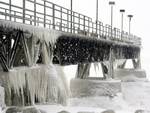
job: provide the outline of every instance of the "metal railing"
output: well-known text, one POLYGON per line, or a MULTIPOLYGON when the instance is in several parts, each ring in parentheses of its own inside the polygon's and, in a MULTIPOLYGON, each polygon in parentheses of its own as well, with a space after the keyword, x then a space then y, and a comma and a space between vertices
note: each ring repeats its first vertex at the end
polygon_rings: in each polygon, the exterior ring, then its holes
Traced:
POLYGON ((104 25, 101 21, 93 22, 91 18, 82 14, 72 11, 72 12, 68 9, 48 1, 44 0, 38 0, 38 2, 35 0, 18 0, 22 2, 21 5, 19 5, 13 4, 13 0, 2 1, 0 0, 0 19, 13 21, 15 22, 19 22, 36 26, 40 26, 61 31, 66 32, 77 34, 83 34, 88 36, 91 37, 103 38, 103 39, 116 41, 128 43, 137 45, 141 45, 141 39, 135 35, 129 34, 128 33, 117 28, 113 28, 109 25, 104 25))

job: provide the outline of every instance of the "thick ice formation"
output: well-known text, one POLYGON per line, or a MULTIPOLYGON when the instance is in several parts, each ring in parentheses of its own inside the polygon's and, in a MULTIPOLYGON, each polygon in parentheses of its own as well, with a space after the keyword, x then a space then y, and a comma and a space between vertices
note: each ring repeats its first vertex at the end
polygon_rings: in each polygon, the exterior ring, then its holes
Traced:
POLYGON ((48 42, 53 43, 55 43, 57 38, 61 35, 61 32, 55 30, 51 30, 46 28, 44 28, 37 26, 30 25, 14 22, 10 21, 6 21, 0 20, 0 26, 7 27, 7 28, 11 28, 15 29, 20 30, 31 33, 32 35, 33 33, 33 36, 37 37, 41 40, 43 40, 48 43, 48 42))
POLYGON ((48 66, 42 65, 39 66, 36 66, 31 68, 23 67, 15 69, 10 71, 8 75, 9 80, 7 81, 9 92, 11 96, 12 99, 13 97, 14 94, 16 95, 18 96, 15 101, 20 101, 21 99, 21 105, 30 104, 34 105, 36 103, 57 103, 65 105, 68 97, 69 96, 69 92, 68 87, 66 83, 66 79, 65 78, 62 69, 58 65, 56 70, 56 66, 52 65, 46 65, 48 66), (58 74, 58 68, 60 72, 58 74), (32 103, 27 103, 27 102, 31 102, 32 103), (13 90, 14 92, 11 91, 13 90))

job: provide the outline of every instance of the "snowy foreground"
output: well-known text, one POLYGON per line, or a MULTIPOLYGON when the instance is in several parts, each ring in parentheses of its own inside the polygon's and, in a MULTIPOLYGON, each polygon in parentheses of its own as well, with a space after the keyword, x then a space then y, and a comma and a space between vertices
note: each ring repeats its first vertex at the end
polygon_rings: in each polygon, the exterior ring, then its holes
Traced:
MULTIPOLYGON (((40 113, 149 113, 150 113, 150 110, 147 110, 139 108, 133 108, 128 106, 126 109, 120 109, 116 110, 112 109, 103 109, 99 107, 87 107, 71 106, 66 106, 66 107, 59 105, 35 105, 37 106, 33 106, 35 107, 41 111, 44 111, 40 113), (141 112, 137 112, 135 111, 141 111, 141 112), (105 111, 109 111, 110 112, 105 112, 105 111), (143 112, 142 111, 146 111, 144 112, 143 112)), ((89 101, 91 100, 90 98, 88 102, 90 103, 86 103, 84 104, 89 104, 94 101, 89 101)), ((5 111, 1 111, 0 113, 6 113, 5 111)), ((83 101, 81 100, 83 99, 79 100, 77 101, 79 102, 83 101)), ((98 97, 97 100, 99 100, 98 97)), ((121 103, 119 104, 124 104, 122 103, 121 103)), ((96 98, 95 99, 96 101, 96 98)))
MULTIPOLYGON (((64 107, 60 105, 35 105, 37 106, 33 106, 35 107, 41 111, 44 111, 40 113, 150 113, 150 111, 141 109, 134 109, 118 110, 104 109, 96 107, 76 107, 70 106, 64 107), (146 111, 144 112, 135 112, 139 110, 140 111, 146 111), (112 111, 110 112, 104 112, 106 111, 112 111), (113 111, 115 112, 112 112, 113 111)), ((0 113, 6 113, 6 110, 4 110, 2 111, 1 109, 0 113)), ((18 113, 20 113, 19 111, 18 113)))
MULTIPOLYGON (((72 98, 71 97, 68 101, 68 105, 67 106, 57 105, 39 105, 33 106, 40 110, 45 111, 40 113, 150 113, 150 82, 127 82, 122 84, 122 93, 119 93, 114 97, 113 98, 104 96, 90 97, 72 98), (107 110, 112 110, 115 112, 103 112, 107 110), (138 110, 143 110, 146 112, 138 111, 140 112, 135 112, 138 110)), ((4 111, 0 113, 5 113, 5 111, 4 111)))
MULTIPOLYGON (((36 108, 41 110, 42 111, 46 113, 100 113, 106 111, 105 109, 90 107, 71 107, 67 106, 69 107, 65 107, 58 105, 39 105, 37 106, 36 107, 36 108)), ((115 113, 133 113, 136 111, 134 110, 116 110, 115 113)), ((2 111, 0 111, 0 113, 5 113, 6 110, 2 111)), ((113 112, 109 112, 107 113, 111 113, 113 112)), ((149 113, 148 111, 147 113, 149 113)))
MULTIPOLYGON (((71 113, 100 113, 104 111, 105 111, 105 109, 90 107, 68 107, 70 106, 66 107, 58 106, 52 105, 54 106, 36 106, 39 108, 47 112, 48 113, 67 113, 67 112, 71 113), (63 111, 68 111, 66 112, 62 112, 63 111)), ((118 110, 114 112, 119 113, 134 113, 135 110, 129 110, 131 111, 125 110, 118 110)))

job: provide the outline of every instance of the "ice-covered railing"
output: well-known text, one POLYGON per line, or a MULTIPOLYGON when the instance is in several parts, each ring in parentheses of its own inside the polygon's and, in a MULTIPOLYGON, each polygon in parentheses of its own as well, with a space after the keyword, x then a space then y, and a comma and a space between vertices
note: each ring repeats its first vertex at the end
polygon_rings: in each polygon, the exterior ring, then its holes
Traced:
POLYGON ((13 21, 36 26, 41 26, 43 27, 71 33, 76 34, 82 34, 86 35, 90 37, 105 38, 103 39, 128 43, 136 45, 141 45, 141 39, 138 37, 127 32, 121 30, 117 28, 112 28, 112 26, 108 25, 104 25, 102 22, 98 21, 94 22, 91 18, 82 14, 72 11, 68 9, 45 0, 37 0, 39 1, 33 0, 19 0, 20 4, 16 6, 16 2, 12 0, 0 0, 0 19, 13 21))

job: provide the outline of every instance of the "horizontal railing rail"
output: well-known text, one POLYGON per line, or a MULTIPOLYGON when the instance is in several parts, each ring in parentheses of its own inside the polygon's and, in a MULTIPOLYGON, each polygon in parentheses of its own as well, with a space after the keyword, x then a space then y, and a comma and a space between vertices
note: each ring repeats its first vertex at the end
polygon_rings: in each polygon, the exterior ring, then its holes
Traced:
POLYGON ((38 2, 35 0, 21 0, 21 5, 19 5, 13 4, 13 0, 8 0, 8 2, 0 1, 0 19, 13 21, 31 25, 44 27, 70 33, 87 35, 87 36, 91 37, 102 38, 108 40, 116 41, 133 44, 136 45, 141 45, 141 38, 138 37, 127 32, 123 31, 117 28, 111 28, 113 27, 107 24, 105 26, 102 22, 98 21, 94 22, 91 18, 87 16, 74 11, 72 11, 68 9, 48 1, 44 0, 38 0, 38 2))

